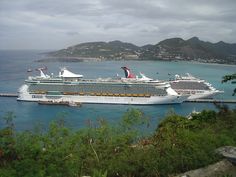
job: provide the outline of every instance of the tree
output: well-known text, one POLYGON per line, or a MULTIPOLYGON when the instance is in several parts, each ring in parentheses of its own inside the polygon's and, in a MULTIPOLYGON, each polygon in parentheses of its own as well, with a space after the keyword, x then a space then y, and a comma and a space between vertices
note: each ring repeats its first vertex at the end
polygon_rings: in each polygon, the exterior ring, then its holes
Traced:
MULTIPOLYGON (((227 75, 223 76, 222 83, 228 82, 229 81, 233 81, 230 83, 236 83, 236 81, 233 80, 236 80, 236 72, 235 74, 227 75)), ((235 87, 233 94, 232 93, 233 97, 236 93, 236 89, 235 87)))

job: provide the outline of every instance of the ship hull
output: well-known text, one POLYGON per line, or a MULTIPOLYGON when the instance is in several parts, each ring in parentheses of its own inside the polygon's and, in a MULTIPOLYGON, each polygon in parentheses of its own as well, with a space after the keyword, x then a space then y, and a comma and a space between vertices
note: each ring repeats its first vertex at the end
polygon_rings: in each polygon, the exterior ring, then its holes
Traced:
POLYGON ((116 104, 124 104, 141 105, 162 104, 174 104, 181 103, 186 100, 188 96, 178 96, 172 95, 160 96, 140 97, 129 97, 109 96, 92 96, 86 95, 82 96, 78 95, 56 95, 36 94, 31 94, 27 92, 23 92, 25 93, 19 93, 19 95, 17 99, 19 101, 36 101, 34 102, 43 101, 49 101, 66 102, 64 101, 71 102, 87 103, 116 104))
MULTIPOLYGON (((192 100, 208 98, 213 98, 214 96, 219 94, 223 92, 217 90, 213 91, 213 90, 211 91, 205 91, 202 93, 194 93, 190 94, 190 95, 187 99, 187 100, 192 101, 192 100)), ((189 94, 189 92, 177 90, 175 91, 179 94, 189 94)))
POLYGON ((65 96, 63 95, 55 97, 49 97, 49 98, 45 95, 37 95, 37 97, 41 97, 39 98, 32 98, 32 96, 35 97, 34 95, 20 95, 17 100, 20 101, 36 101, 34 102, 43 101, 56 101, 58 102, 62 101, 62 102, 66 101, 71 102, 88 103, 92 103, 111 104, 126 104, 141 105, 160 104, 174 104, 181 103, 187 99, 187 97, 181 96, 166 96, 162 97, 156 96, 152 96, 147 98, 145 97, 124 97, 96 96, 65 96))

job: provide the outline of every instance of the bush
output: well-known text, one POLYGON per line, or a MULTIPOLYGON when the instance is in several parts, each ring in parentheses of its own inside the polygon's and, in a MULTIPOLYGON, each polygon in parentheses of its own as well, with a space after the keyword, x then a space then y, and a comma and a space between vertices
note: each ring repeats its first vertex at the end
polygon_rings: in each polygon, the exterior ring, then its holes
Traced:
POLYGON ((112 125, 101 119, 95 124, 86 128, 75 131, 65 127, 63 123, 59 122, 52 122, 47 131, 43 131, 37 128, 35 131, 16 132, 13 125, 14 113, 8 113, 4 118, 6 122, 6 126, 0 130, 0 176, 65 176, 74 177, 86 175, 103 177, 108 176, 166 176, 201 167, 213 163, 221 158, 214 153, 216 148, 226 145, 236 145, 236 111, 232 110, 223 111, 204 111, 199 114, 194 115, 193 119, 189 120, 184 117, 174 114, 168 115, 159 125, 153 135, 148 137, 143 135, 142 128, 148 125, 148 118, 139 110, 131 109, 125 113, 120 123, 112 125))

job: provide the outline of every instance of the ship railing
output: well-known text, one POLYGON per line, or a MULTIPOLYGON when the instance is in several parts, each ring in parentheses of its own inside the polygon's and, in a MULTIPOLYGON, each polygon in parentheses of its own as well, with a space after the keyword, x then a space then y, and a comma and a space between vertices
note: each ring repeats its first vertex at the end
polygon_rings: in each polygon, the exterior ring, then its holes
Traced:
MULTIPOLYGON (((153 94, 143 93, 117 93, 101 92, 64 92, 61 94, 66 95, 75 95, 86 96, 84 95, 93 96, 106 96, 121 97, 149 97, 153 94)), ((163 96, 165 95, 161 95, 161 94, 158 96, 163 96)))

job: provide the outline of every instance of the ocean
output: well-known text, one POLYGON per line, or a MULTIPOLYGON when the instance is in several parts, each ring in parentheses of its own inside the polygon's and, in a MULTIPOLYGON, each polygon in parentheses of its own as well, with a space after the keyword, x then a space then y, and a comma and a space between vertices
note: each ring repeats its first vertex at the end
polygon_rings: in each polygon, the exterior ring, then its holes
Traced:
MULTIPOLYGON (((18 88, 23 84, 25 79, 30 75, 37 75, 38 73, 35 69, 39 67, 47 66, 48 70, 48 74, 52 74, 57 75, 60 67, 66 67, 74 73, 83 74, 85 78, 101 78, 115 77, 116 75, 123 76, 124 74, 120 67, 125 66, 130 67, 135 74, 142 72, 149 77, 161 80, 167 80, 177 74, 184 74, 188 72, 195 76, 208 81, 217 89, 224 91, 223 94, 216 96, 217 99, 236 99, 236 98, 231 96, 235 85, 228 83, 221 84, 222 76, 236 72, 236 65, 202 64, 203 63, 183 62, 145 61, 113 61, 91 62, 45 62, 41 63, 35 61, 41 59, 46 51, 33 50, 23 51, 25 50, 14 51, 0 50, 0 93, 16 93, 18 88), (30 73, 26 71, 30 68, 34 70, 30 73)), ((133 108, 141 110, 150 119, 150 125, 147 131, 151 131, 155 129, 160 121, 164 116, 173 111, 181 115, 187 115, 194 110, 199 111, 206 109, 216 109, 213 103, 187 103, 171 105, 152 105, 146 106, 124 105, 89 104, 83 104, 82 107, 72 107, 52 105, 39 105, 33 102, 19 102, 14 98, 0 97, 0 128, 4 126, 2 118, 8 112, 13 112, 16 117, 14 121, 16 129, 20 131, 25 130, 30 130, 39 124, 46 128, 47 128, 50 122, 54 120, 63 119, 68 127, 75 129, 86 127, 89 121, 96 123, 96 120, 103 119, 115 124, 119 122, 123 114, 128 110, 133 108)), ((227 104, 232 108, 236 108, 236 104, 227 104)))

